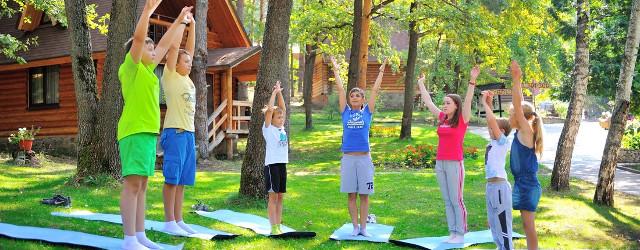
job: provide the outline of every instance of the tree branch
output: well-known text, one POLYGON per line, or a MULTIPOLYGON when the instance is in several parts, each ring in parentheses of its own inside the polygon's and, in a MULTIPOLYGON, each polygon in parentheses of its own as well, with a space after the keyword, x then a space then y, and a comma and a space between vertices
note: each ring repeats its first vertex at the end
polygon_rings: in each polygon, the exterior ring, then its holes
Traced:
MULTIPOLYGON (((373 7, 372 8, 367 16, 368 18, 372 18, 371 17, 373 13, 377 13, 378 10, 391 3, 395 1, 396 0, 386 0, 380 3, 381 4, 376 5, 373 7)), ((380 14, 379 12, 378 14, 380 14)))

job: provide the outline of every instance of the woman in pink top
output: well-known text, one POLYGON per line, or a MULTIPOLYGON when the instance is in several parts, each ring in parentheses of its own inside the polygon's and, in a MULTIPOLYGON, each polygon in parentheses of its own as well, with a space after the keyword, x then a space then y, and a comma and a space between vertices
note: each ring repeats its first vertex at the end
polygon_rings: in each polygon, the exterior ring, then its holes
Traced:
POLYGON ((435 169, 437 178, 445 205, 446 216, 450 235, 446 242, 449 243, 464 243, 464 235, 467 231, 467 214, 463 199, 464 177, 463 154, 463 143, 464 137, 471 115, 471 105, 477 77, 480 71, 477 65, 471 70, 470 79, 465 99, 463 104, 460 96, 456 94, 449 94, 444 97, 444 103, 441 111, 434 103, 424 85, 425 77, 423 73, 418 80, 418 83, 423 101, 434 116, 438 117, 438 125, 437 132, 439 139, 436 157, 436 165, 435 169))

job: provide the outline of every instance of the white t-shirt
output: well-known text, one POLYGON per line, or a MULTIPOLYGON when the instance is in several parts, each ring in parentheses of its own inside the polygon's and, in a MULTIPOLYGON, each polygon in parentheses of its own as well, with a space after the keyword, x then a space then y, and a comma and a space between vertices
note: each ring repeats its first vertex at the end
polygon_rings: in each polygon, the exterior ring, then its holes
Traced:
POLYGON ((505 169, 506 157, 509 146, 507 142, 507 138, 503 135, 497 140, 491 140, 487 147, 485 158, 485 162, 486 178, 500 177, 506 180, 507 176, 505 169))
POLYGON ((288 139, 284 128, 278 128, 272 125, 267 126, 266 128, 263 124, 262 128, 263 136, 265 139, 266 143, 265 166, 276 163, 288 163, 288 139))

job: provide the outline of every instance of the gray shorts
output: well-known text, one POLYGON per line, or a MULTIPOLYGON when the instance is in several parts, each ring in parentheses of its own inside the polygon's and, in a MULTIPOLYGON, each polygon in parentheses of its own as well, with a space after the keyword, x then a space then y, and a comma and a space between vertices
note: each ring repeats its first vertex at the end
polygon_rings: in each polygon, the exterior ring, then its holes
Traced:
POLYGON ((341 160, 341 180, 340 191, 344 193, 373 194, 374 192, 374 168, 371 157, 370 155, 357 156, 344 154, 341 160))

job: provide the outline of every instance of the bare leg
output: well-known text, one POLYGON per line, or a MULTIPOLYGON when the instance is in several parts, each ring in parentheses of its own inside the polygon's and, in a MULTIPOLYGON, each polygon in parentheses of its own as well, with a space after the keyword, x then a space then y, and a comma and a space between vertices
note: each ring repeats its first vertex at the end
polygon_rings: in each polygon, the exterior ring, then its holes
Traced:
POLYGON ((277 214, 276 216, 277 208, 277 203, 278 197, 277 193, 273 192, 269 192, 268 196, 268 213, 269 221, 271 225, 275 225, 278 224, 277 221, 277 214))
POLYGON ((165 183, 163 187, 163 200, 164 204, 165 220, 167 222, 176 220, 175 209, 175 207, 176 185, 169 184, 165 183))
POLYGON ((283 199, 284 193, 277 193, 276 213, 276 224, 282 224, 282 217, 283 199))
POLYGON ((141 181, 139 193, 137 197, 135 225, 136 232, 144 232, 145 230, 145 223, 146 193, 148 177, 144 176, 141 176, 141 181))
POLYGON ((182 210, 184 198, 184 186, 182 185, 178 185, 175 190, 173 214, 176 221, 183 221, 182 210))
POLYGON ((366 223, 368 215, 369 205, 369 195, 365 194, 360 194, 360 228, 361 234, 367 237, 371 236, 366 232, 366 223))
POLYGON ((349 193, 348 196, 348 208, 351 219, 353 226, 353 230, 352 235, 355 235, 354 236, 359 234, 358 218, 357 197, 357 193, 349 193))
POLYGON ((538 248, 538 243, 537 234, 535 226, 535 212, 520 210, 523 223, 523 227, 525 232, 527 244, 527 248, 530 250, 537 250, 538 248))
POLYGON ((124 178, 124 182, 122 192, 121 191, 120 207, 124 230, 125 235, 130 236, 135 236, 136 223, 137 205, 138 196, 141 190, 142 181, 143 177, 135 175, 129 175, 124 178))

